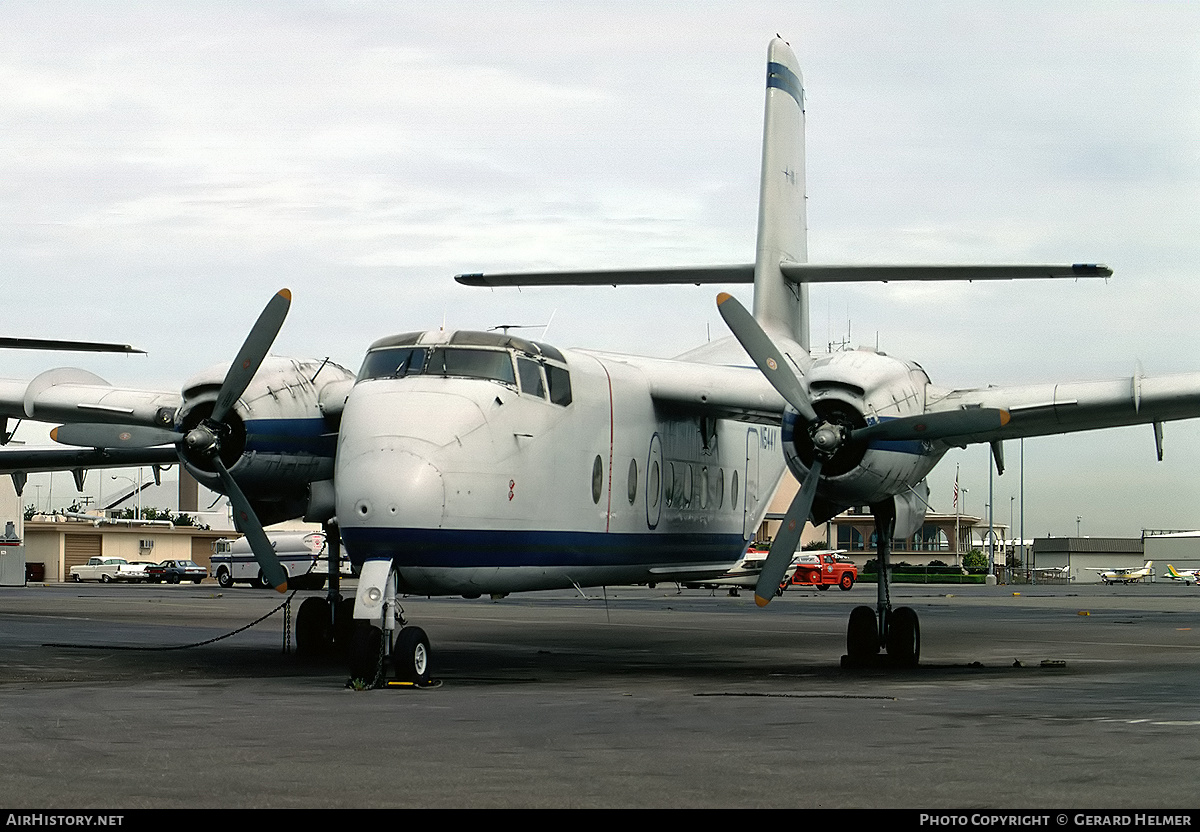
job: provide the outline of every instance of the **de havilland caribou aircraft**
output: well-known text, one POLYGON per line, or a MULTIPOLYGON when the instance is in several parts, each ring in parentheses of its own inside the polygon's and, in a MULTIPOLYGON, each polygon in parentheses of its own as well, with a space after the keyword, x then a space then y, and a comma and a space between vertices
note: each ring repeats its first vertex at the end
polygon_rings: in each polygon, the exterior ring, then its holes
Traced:
MULTIPOLYGON (((495 332, 413 331, 372 343, 357 375, 328 362, 266 357, 289 304, 286 289, 270 301, 229 370, 208 371, 186 383, 181 394, 121 390, 82 370, 53 370, 28 382, 0 382, 0 413, 63 423, 55 438, 94 453, 121 446, 172 455, 203 483, 229 495, 266 580, 282 590, 287 582, 261 524, 300 515, 326 524, 332 552, 341 544, 360 573, 353 617, 361 621, 351 644, 352 672, 374 673, 378 656, 390 651, 397 674, 417 683, 428 678, 429 639, 405 620, 395 600, 400 593, 467 595, 672 580, 699 581, 724 574, 742 558, 777 486, 788 470, 802 483, 762 568, 755 592, 758 605, 769 603, 793 558, 804 522, 823 522, 851 505, 870 505, 875 518, 880 562, 887 566, 891 538, 911 535, 922 523, 927 505, 926 476, 950 448, 989 442, 998 464, 1007 439, 1151 422, 1200 417, 1200 375, 973 389, 936 388, 918 364, 866 349, 810 355, 808 283, 849 281, 1026 279, 1110 275, 1106 266, 838 266, 807 263, 804 168, 804 89, 795 55, 783 40, 769 43, 757 246, 754 264, 574 273, 459 275, 469 285, 753 284, 752 312, 726 292, 716 302, 733 335, 669 360, 564 348, 495 332)), ((919 621, 911 607, 893 608, 884 567, 874 605, 852 611, 846 640, 850 660, 917 663, 920 653, 919 621)), ((296 618, 300 645, 326 642, 342 605, 311 597, 296 618)), ((1 470, 39 470, 35 457, 0 461, 1 470)))

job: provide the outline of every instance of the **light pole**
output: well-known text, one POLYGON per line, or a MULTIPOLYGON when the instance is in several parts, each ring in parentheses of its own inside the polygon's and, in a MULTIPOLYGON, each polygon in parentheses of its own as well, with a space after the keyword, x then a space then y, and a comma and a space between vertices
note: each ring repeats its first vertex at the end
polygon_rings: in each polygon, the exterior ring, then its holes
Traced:
MULTIPOLYGON (((961 513, 965 515, 969 514, 966 507, 966 496, 969 492, 969 489, 964 487, 960 489, 962 499, 961 506, 961 513)), ((960 555, 959 566, 962 566, 961 555, 967 553, 961 553, 962 543, 960 534, 960 538, 956 545, 960 551, 960 555)), ((967 537, 969 541, 971 537, 970 530, 969 529, 967 537)), ((970 552, 970 547, 968 545, 968 553, 970 552)))
POLYGON ((121 476, 113 475, 111 479, 116 480, 120 479, 127 480, 136 488, 138 497, 135 512, 135 520, 140 521, 142 510, 142 470, 139 468, 137 469, 138 477, 136 481, 132 478, 127 476, 121 476))
POLYGON ((1077 538, 1081 537, 1080 525, 1082 519, 1081 515, 1077 515, 1076 521, 1077 525, 1077 538))
MULTIPOLYGON (((1017 551, 1016 542, 1013 537, 1014 525, 1014 510, 1016 497, 1010 494, 1010 522, 1007 535, 1014 557, 1017 551)), ((1008 561, 1008 555, 1006 550, 1006 561, 1008 561)))

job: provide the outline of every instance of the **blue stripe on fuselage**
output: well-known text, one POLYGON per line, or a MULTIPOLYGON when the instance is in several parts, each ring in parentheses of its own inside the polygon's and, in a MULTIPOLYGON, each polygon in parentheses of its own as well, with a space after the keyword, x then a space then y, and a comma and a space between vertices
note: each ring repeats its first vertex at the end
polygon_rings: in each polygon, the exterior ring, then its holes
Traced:
POLYGON ((320 456, 333 457, 336 449, 336 434, 329 431, 323 418, 302 418, 294 419, 280 418, 276 419, 253 419, 246 422, 247 433, 245 450, 263 453, 306 453, 320 456))
POLYGON ((346 551, 354 563, 389 557, 399 567, 493 567, 655 566, 706 563, 725 565, 737 560, 744 552, 746 543, 740 534, 670 533, 623 534, 596 532, 364 528, 344 527, 341 532, 346 551))

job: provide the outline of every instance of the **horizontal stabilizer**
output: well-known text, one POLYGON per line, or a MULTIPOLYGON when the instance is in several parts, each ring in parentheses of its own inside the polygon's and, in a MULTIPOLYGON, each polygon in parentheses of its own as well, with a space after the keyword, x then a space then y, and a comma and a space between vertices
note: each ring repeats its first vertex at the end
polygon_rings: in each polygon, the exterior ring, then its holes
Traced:
MULTIPOLYGON (((832 265, 785 262, 780 266, 783 277, 794 283, 828 283, 918 281, 961 281, 1109 277, 1113 270, 1101 264, 1043 265, 832 265)), ((461 274, 454 277, 460 284, 479 287, 664 285, 740 284, 754 283, 754 265, 738 265, 580 271, 475 274, 461 274)))
POLYGON ((1102 264, 1046 265, 831 265, 785 262, 780 265, 783 276, 794 283, 833 283, 911 281, 970 281, 1063 278, 1110 277, 1113 271, 1102 264))
POLYGON ((539 286, 597 286, 644 285, 754 283, 754 267, 751 263, 746 265, 627 269, 588 271, 509 273, 456 275, 455 280, 463 285, 485 287, 539 286))

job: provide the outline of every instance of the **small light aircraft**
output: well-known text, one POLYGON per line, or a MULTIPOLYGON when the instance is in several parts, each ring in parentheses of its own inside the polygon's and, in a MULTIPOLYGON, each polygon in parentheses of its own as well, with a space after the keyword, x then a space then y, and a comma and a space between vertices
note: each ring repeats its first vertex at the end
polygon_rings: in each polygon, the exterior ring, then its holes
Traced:
MULTIPOLYGON (((849 659, 916 664, 921 651, 917 612, 891 604, 887 568, 891 539, 919 529, 927 506, 926 476, 949 449, 986 441, 1002 471, 1005 439, 1143 423, 1153 423, 1160 450, 1162 421, 1200 416, 1200 375, 972 389, 936 388, 918 364, 868 349, 809 354, 808 285, 817 282, 1108 277, 1107 266, 820 265, 807 263, 803 140, 804 88, 792 48, 778 38, 769 43, 757 247, 754 264, 561 273, 459 275, 469 285, 753 284, 752 312, 726 292, 716 302, 733 335, 668 360, 586 350, 566 350, 506 333, 417 331, 382 338, 371 345, 357 375, 328 362, 266 357, 291 299, 285 289, 268 304, 230 368, 209 370, 186 383, 181 394, 120 389, 83 370, 52 370, 28 382, 0 382, 0 413, 63 423, 55 438, 87 449, 64 467, 87 466, 87 457, 117 449, 176 457, 200 482, 228 494, 267 582, 282 589, 287 579, 262 530, 262 523, 299 515, 325 523, 333 562, 341 542, 360 573, 352 617, 361 621, 351 644, 351 673, 377 674, 377 657, 390 651, 398 676, 418 683, 429 677, 429 638, 405 621, 396 601, 398 593, 467 595, 672 580, 698 582, 724 574, 742 558, 786 470, 802 482, 760 571, 755 592, 759 606, 771 601, 793 558, 805 521, 823 522, 851 505, 872 506, 882 568, 875 605, 854 608, 846 634, 849 659)), ((324 644, 345 605, 310 597, 297 615, 297 642, 324 644)), ((0 470, 40 470, 37 457, 0 458, 0 470)))
POLYGON ((1145 561, 1144 566, 1113 569, 1089 568, 1089 571, 1097 572, 1103 582, 1107 585, 1118 583, 1128 584, 1143 581, 1152 574, 1152 567, 1153 561, 1145 561))
POLYGON ((1034 581, 1041 579, 1072 580, 1070 573, 1070 567, 1067 565, 1056 567, 1037 567, 1029 570, 1034 581))
POLYGON ((1167 570, 1166 577, 1172 580, 1181 581, 1190 586, 1191 585, 1198 582, 1198 575, 1200 575, 1200 569, 1190 570, 1176 570, 1171 564, 1167 564, 1167 570))

